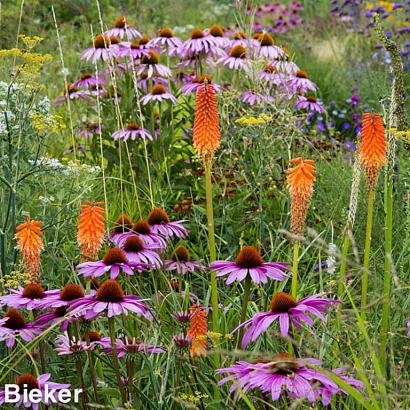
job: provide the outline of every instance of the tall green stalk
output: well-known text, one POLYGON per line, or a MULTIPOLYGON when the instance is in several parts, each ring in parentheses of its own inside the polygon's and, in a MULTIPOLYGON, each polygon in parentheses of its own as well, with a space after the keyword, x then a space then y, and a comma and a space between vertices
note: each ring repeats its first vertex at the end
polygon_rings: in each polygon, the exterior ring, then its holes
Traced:
MULTIPOLYGON (((215 232, 214 225, 213 205, 212 198, 212 186, 211 173, 212 163, 211 159, 205 159, 205 178, 206 200, 208 227, 208 241, 210 257, 211 262, 216 260, 215 232)), ((219 332, 219 319, 218 296, 218 292, 216 272, 211 270, 211 292, 212 314, 212 328, 214 332, 219 332)))
POLYGON ((367 297, 368 283, 368 278, 370 257, 371 245, 371 237, 372 229, 373 213, 375 193, 375 189, 371 188, 368 192, 367 222, 366 227, 366 231, 365 246, 363 266, 362 281, 361 309, 361 317, 365 322, 366 318, 367 297))
POLYGON ((299 249, 299 241, 295 241, 293 249, 293 263, 292 272, 291 293, 294 298, 298 297, 297 296, 297 292, 298 276, 298 269, 299 249))

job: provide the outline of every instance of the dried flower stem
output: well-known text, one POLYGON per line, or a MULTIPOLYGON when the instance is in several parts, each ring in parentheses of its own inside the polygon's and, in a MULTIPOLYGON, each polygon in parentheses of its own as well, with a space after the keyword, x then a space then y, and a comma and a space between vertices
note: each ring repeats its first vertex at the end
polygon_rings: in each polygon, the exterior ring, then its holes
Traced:
POLYGON ((375 194, 375 189, 369 189, 368 194, 367 220, 366 227, 366 232, 365 245, 363 265, 362 282, 361 308, 361 316, 363 321, 365 321, 366 317, 367 300, 368 280, 369 267, 371 244, 371 238, 373 217, 373 213, 375 194))

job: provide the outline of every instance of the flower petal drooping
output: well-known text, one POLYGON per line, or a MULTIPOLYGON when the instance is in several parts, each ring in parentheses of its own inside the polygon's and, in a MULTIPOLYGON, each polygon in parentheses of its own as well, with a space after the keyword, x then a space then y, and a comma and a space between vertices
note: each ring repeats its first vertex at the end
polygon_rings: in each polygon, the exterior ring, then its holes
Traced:
POLYGON ((104 217, 105 209, 98 205, 104 204, 101 202, 88 202, 80 206, 81 210, 77 230, 77 238, 82 257, 85 259, 95 260, 102 245, 105 231, 105 219, 104 217))
POLYGON ((288 170, 288 176, 287 180, 291 198, 291 233, 296 236, 303 236, 308 206, 313 192, 313 184, 315 180, 315 175, 314 160, 305 160, 302 158, 295 158, 290 160, 291 163, 296 163, 296 166, 288 170))
POLYGON ((361 131, 361 141, 359 147, 359 159, 365 171, 367 186, 369 190, 374 189, 381 166, 385 163, 386 157, 386 143, 385 130, 383 121, 379 115, 375 113, 364 113, 363 115, 361 131))
POLYGON ((197 89, 196 103, 196 107, 194 123, 193 144, 198 154, 204 158, 211 158, 215 151, 220 145, 220 133, 216 95, 214 86, 206 81, 197 89))
POLYGON ((43 242, 41 237, 43 234, 41 228, 43 222, 33 221, 28 217, 26 221, 16 227, 17 232, 14 237, 17 241, 17 248, 22 254, 25 270, 30 276, 30 282, 39 282, 40 260, 40 254, 43 247, 43 242))

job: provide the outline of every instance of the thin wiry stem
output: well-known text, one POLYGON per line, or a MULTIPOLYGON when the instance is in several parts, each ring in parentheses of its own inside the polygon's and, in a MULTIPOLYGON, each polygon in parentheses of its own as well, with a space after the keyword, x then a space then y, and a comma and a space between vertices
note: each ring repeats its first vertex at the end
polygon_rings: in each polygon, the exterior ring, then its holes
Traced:
POLYGON ((298 273, 298 269, 299 249, 299 241, 295 241, 293 249, 293 262, 292 275, 291 292, 293 297, 296 298, 297 296, 298 273))

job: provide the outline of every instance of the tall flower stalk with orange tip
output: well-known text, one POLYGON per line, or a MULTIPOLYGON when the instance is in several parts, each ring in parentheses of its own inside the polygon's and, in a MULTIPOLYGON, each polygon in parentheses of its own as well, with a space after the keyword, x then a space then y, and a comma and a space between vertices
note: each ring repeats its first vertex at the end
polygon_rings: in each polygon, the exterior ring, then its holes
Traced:
POLYGON ((21 253, 25 270, 29 277, 30 283, 39 283, 40 279, 40 254, 43 248, 43 242, 42 237, 43 233, 41 229, 42 225, 42 222, 31 220, 28 216, 26 221, 16 227, 15 239, 17 240, 17 248, 21 253))
MULTIPOLYGON (((105 219, 104 217, 105 209, 99 205, 105 204, 102 202, 87 202, 81 206, 81 210, 77 230, 77 240, 80 247, 81 257, 82 261, 96 260, 98 253, 102 246, 105 230, 105 219)), ((87 293, 89 293, 91 281, 87 280, 87 293)))
POLYGON ((191 324, 187 331, 187 335, 192 338, 192 344, 190 349, 190 353, 191 357, 200 356, 206 356, 206 336, 208 328, 207 325, 207 314, 203 306, 199 305, 193 305, 189 308, 190 312, 190 322, 191 324))
POLYGON ((371 244, 371 239, 375 190, 380 170, 386 160, 386 144, 384 124, 380 116, 375 113, 364 113, 362 118, 361 137, 359 148, 359 160, 364 170, 368 192, 367 220, 362 280, 361 309, 361 316, 364 321, 366 317, 367 296, 369 267, 371 244))
MULTIPOLYGON (((193 144, 197 153, 203 160, 205 172, 205 182, 208 228, 208 238, 210 257, 211 262, 216 260, 215 232, 214 227, 214 221, 212 197, 212 181, 211 177, 213 156, 215 152, 220 145, 220 133, 216 94, 213 84, 207 80, 197 89, 193 137, 193 144)), ((212 313, 212 328, 214 332, 218 332, 219 328, 218 292, 216 272, 211 271, 211 291, 212 313)))
POLYGON ((313 160, 305 160, 299 157, 290 160, 290 163, 297 165, 289 169, 287 180, 290 192, 291 208, 291 232, 295 237, 293 251, 293 268, 292 283, 291 287, 292 291, 292 296, 296 298, 297 292, 298 270, 299 248, 299 237, 303 236, 304 232, 308 206, 313 193, 313 184, 315 180, 315 169, 313 160))

